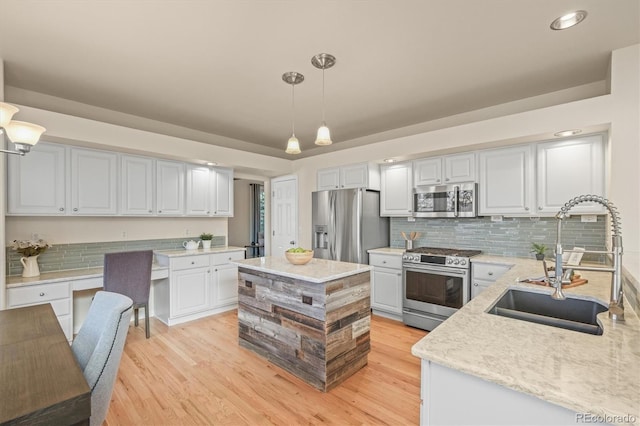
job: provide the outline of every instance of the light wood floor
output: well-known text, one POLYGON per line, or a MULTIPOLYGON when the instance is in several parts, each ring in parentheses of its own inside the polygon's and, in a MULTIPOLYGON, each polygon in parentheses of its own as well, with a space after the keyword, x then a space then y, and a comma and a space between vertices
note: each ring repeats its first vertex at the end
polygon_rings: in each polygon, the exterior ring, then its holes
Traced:
POLYGON ((285 371, 238 345, 237 312, 233 311, 170 328, 152 318, 151 338, 145 340, 143 322, 139 328, 130 327, 107 419, 106 425, 273 425, 323 424, 342 425, 414 425, 419 423, 420 385, 420 362, 410 354, 410 347, 427 333, 405 326, 401 323, 376 316, 371 317, 371 348, 368 365, 329 393, 322 393, 285 371))

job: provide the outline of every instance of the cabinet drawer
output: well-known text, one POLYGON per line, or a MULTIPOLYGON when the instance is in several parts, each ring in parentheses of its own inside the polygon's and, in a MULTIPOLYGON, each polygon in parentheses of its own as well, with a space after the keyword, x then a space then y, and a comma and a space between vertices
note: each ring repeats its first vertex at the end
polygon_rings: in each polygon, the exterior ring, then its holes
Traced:
POLYGON ((8 307, 15 307, 23 305, 43 303, 59 299, 67 299, 67 303, 70 296, 68 282, 61 283, 44 284, 12 288, 8 289, 8 307))
POLYGON ((373 266, 383 267, 387 268, 402 269, 402 256, 386 255, 371 253, 369 256, 369 264, 373 266))
POLYGON ((472 263, 473 271, 473 280, 483 280, 494 281, 496 280, 511 268, 509 265, 496 264, 490 263, 472 263))
POLYGON ((188 256, 171 259, 171 268, 174 270, 178 270, 194 268, 203 267, 209 267, 209 255, 199 255, 197 256, 188 256))
POLYGON ((212 265, 220 265, 225 264, 233 260, 237 260, 244 259, 244 251, 233 251, 235 252, 218 253, 211 255, 212 265))

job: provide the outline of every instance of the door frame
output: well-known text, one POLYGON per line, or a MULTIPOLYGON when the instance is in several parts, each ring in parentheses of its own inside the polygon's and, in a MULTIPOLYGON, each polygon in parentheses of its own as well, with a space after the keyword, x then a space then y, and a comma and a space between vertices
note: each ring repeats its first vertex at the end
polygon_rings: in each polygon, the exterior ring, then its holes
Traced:
MULTIPOLYGON (((269 222, 269 230, 268 234, 269 240, 269 254, 273 253, 273 229, 273 225, 275 222, 275 215, 273 199, 275 193, 273 188, 276 183, 289 180, 293 180, 295 184, 295 201, 297 216, 296 214, 295 234, 294 240, 298 243, 299 231, 299 193, 298 176, 295 174, 289 174, 272 178, 270 181, 269 190, 270 196, 266 198, 269 200, 270 206, 269 210, 271 214, 269 222)), ((265 246, 267 241, 265 237, 265 246)))

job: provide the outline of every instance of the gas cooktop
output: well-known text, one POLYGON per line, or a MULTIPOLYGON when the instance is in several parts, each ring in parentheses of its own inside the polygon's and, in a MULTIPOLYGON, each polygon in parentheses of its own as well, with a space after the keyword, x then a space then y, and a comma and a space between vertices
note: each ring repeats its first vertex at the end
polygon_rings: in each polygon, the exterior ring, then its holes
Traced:
POLYGON ((479 250, 470 250, 441 248, 421 247, 405 250, 405 253, 411 253, 424 254, 445 256, 468 257, 466 258, 472 257, 483 253, 479 250))

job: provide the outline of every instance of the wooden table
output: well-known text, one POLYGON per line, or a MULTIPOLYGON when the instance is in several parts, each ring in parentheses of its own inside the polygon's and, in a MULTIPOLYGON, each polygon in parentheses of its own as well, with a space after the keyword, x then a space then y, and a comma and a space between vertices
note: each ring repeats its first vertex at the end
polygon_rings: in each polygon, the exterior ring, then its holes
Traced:
POLYGON ((91 393, 83 374, 72 353, 70 346, 50 304, 32 306, 0 311, 0 424, 54 424, 59 425, 80 424, 88 424, 91 413, 91 393))

